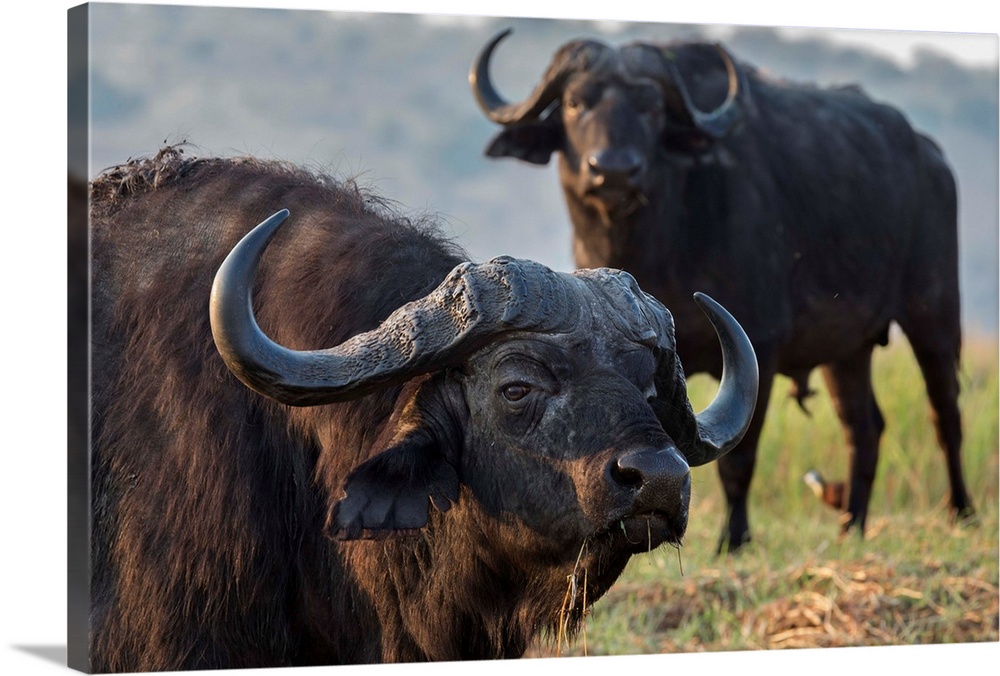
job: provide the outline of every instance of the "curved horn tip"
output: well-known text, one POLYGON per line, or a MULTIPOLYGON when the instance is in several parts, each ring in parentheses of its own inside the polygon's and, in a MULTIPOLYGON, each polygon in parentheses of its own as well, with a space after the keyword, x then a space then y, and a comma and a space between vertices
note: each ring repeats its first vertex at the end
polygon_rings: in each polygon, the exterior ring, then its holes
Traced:
POLYGON ((238 326, 240 322, 231 323, 233 315, 222 310, 235 304, 236 297, 244 294, 249 287, 248 270, 253 270, 259 258, 279 227, 291 214, 286 207, 274 213, 247 232, 225 258, 218 269, 214 278, 210 296, 210 315, 213 333, 217 339, 222 335, 217 332, 221 327, 238 326))
POLYGON ((728 315, 730 314, 724 307, 710 296, 702 292, 694 292, 693 298, 700 308, 711 317, 711 313, 713 312, 717 313, 721 311, 728 315))
POLYGON ((759 369, 753 346, 742 327, 739 323, 725 307, 708 295, 702 292, 695 292, 692 297, 702 310, 709 318, 719 334, 720 324, 729 324, 734 330, 735 335, 729 337, 736 339, 735 345, 741 348, 742 355, 753 369, 754 390, 758 387, 759 369))
POLYGON ((270 216, 253 228, 250 232, 257 233, 255 237, 260 236, 268 239, 285 220, 289 217, 290 213, 287 208, 283 208, 270 216))
POLYGON ((256 261, 279 227, 288 217, 290 213, 288 209, 281 209, 261 222, 244 235, 240 241, 229 253, 223 261, 216 273, 212 289, 212 305, 213 309, 218 304, 217 297, 221 296, 224 288, 232 281, 234 276, 232 272, 235 268, 239 272, 238 277, 245 273, 241 269, 246 267, 245 261, 250 260, 255 265, 256 261))
POLYGON ((480 72, 481 68, 485 67, 489 57, 498 44, 512 33, 513 28, 508 27, 495 34, 491 39, 486 42, 469 71, 469 80, 471 84, 475 85, 482 75, 486 75, 486 72, 480 72))
POLYGON ((719 307, 723 307, 715 299, 703 292, 697 291, 693 293, 693 298, 698 302, 700 306, 704 307, 705 305, 719 307))
POLYGON ((513 27, 508 27, 503 29, 494 35, 489 41, 486 46, 486 49, 492 51, 500 42, 508 37, 513 31, 513 27))
POLYGON ((288 217, 290 213, 288 209, 284 208, 272 214, 246 233, 225 258, 216 273, 213 284, 212 293, 212 306, 217 305, 216 297, 221 295, 223 289, 232 281, 234 268, 238 271, 237 277, 245 274, 246 261, 252 261, 252 265, 256 266, 256 261, 279 227, 288 217))
POLYGON ((689 457, 689 465, 695 466, 716 460, 734 447, 742 438, 753 418, 759 389, 759 367, 754 349, 744 330, 726 309, 707 294, 695 292, 694 299, 713 325, 720 340, 723 353, 723 368, 719 391, 711 404, 697 416, 700 440, 698 452, 689 457))
POLYGON ((274 225, 278 225, 288 218, 290 212, 288 208, 283 208, 273 214, 269 217, 261 224, 274 222, 274 225))

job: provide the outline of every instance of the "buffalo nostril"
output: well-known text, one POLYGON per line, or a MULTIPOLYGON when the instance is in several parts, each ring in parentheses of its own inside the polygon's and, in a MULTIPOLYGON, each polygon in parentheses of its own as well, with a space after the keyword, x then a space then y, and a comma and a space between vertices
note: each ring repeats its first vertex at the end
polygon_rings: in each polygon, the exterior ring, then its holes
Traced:
POLYGON ((690 494, 690 468, 677 450, 671 447, 659 449, 648 449, 624 454, 611 463, 610 474, 612 478, 618 485, 637 490, 635 508, 640 511, 659 511, 670 514, 679 514, 686 511, 686 507, 690 494))
POLYGON ((589 156, 587 163, 591 177, 598 178, 602 181, 607 180, 616 181, 633 180, 641 174, 643 167, 642 159, 636 153, 628 151, 607 151, 589 156))
POLYGON ((605 175, 605 171, 596 156, 590 156, 588 160, 587 165, 590 175, 596 184, 603 182, 605 175))
POLYGON ((664 449, 649 449, 627 453, 619 457, 615 463, 617 474, 630 484, 638 483, 642 484, 649 481, 679 483, 689 476, 689 467, 681 455, 674 449, 669 447, 664 449))
POLYGON ((624 466, 619 462, 613 462, 610 467, 610 474, 614 481, 620 485, 632 488, 640 488, 644 479, 640 470, 626 465, 624 466))

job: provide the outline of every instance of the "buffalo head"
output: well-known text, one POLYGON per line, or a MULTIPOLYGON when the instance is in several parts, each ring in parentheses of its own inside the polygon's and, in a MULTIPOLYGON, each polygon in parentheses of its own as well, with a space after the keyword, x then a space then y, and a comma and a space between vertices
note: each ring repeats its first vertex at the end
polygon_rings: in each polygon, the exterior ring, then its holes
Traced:
POLYGON ((295 351, 275 343, 257 326, 251 303, 252 282, 258 259, 288 212, 279 212, 255 228, 236 246, 218 271, 211 298, 211 323, 216 344, 230 370, 255 391, 290 406, 316 406, 354 399, 386 388, 401 387, 393 422, 381 448, 348 474, 342 496, 331 505, 327 533, 338 539, 372 538, 420 529, 449 509, 457 522, 497 523, 497 547, 509 546, 510 557, 548 555, 562 560, 577 556, 583 543, 625 554, 680 540, 686 528, 689 493, 689 467, 713 461, 736 445, 751 419, 757 391, 757 366, 752 348, 740 326, 720 305, 702 295, 699 302, 718 330, 727 370, 717 397, 706 410, 695 416, 687 399, 683 371, 674 349, 673 319, 664 306, 641 291, 628 273, 607 269, 559 273, 532 262, 501 257, 482 264, 461 263, 427 296, 398 308, 378 326, 327 350, 295 351))
POLYGON ((594 40, 573 40, 558 50, 539 84, 523 102, 509 103, 495 91, 489 76, 489 63, 497 44, 511 32, 505 29, 486 44, 472 66, 469 77, 476 100, 487 117, 505 128, 489 144, 487 154, 493 157, 511 156, 535 164, 546 164, 554 151, 560 153, 560 175, 567 198, 598 212, 606 225, 647 203, 647 195, 663 178, 654 174, 670 164, 659 161, 661 153, 672 153, 676 161, 689 164, 690 158, 703 154, 713 141, 727 135, 742 116, 747 98, 744 73, 721 46, 690 48, 684 55, 685 71, 693 70, 699 74, 687 83, 678 64, 681 55, 668 48, 639 42, 616 49, 594 40))

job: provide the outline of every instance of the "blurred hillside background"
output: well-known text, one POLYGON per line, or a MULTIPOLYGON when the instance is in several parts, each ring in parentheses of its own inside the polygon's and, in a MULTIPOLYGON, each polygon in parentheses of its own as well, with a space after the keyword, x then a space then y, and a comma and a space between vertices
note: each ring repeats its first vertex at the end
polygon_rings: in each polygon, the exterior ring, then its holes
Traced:
POLYGON ((944 148, 959 181, 963 316, 966 332, 996 337, 998 318, 998 63, 968 66, 933 48, 935 34, 927 33, 928 46, 906 63, 833 40, 832 29, 804 29, 793 34, 769 28, 567 20, 490 18, 144 5, 91 4, 89 60, 70 67, 90 68, 91 104, 89 166, 70 167, 91 177, 110 166, 157 151, 164 143, 191 142, 186 152, 195 156, 248 154, 288 160, 356 179, 397 203, 404 212, 433 213, 477 261, 502 254, 535 259, 556 269, 571 270, 570 229, 553 164, 540 168, 509 160, 489 160, 481 152, 496 130, 478 111, 467 82, 468 67, 485 41, 504 27, 515 29, 495 54, 493 76, 498 89, 511 100, 523 98, 540 78, 556 48, 569 39, 587 35, 617 44, 633 40, 721 39, 738 58, 788 79, 828 85, 859 83, 873 98, 898 106, 917 128, 933 136, 944 148))

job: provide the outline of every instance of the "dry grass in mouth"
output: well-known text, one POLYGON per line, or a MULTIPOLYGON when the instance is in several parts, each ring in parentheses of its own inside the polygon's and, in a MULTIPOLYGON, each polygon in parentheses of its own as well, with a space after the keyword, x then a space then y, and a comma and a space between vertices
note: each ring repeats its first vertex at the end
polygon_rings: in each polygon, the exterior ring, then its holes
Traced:
MULTIPOLYGON (((578 594, 582 590, 581 607, 581 649, 584 656, 588 655, 587 640, 587 619, 589 612, 587 597, 588 572, 586 567, 580 567, 590 539, 589 536, 582 544, 577 556, 572 573, 567 576, 567 588, 559 615, 559 625, 556 646, 556 656, 562 656, 564 643, 568 652, 573 650, 569 637, 569 625, 571 613, 576 607, 576 601, 578 594), (580 580, 580 573, 582 569, 582 586, 580 580)), ((681 556, 681 543, 671 544, 676 550, 678 566, 682 578, 684 574, 681 556)), ((653 550, 651 543, 651 532, 647 518, 647 553, 653 550)), ((628 541, 623 521, 620 526, 628 541)))
MULTIPOLYGON (((590 538, 584 540, 579 551, 572 573, 567 576, 567 588, 559 616, 559 626, 556 649, 556 655, 561 656, 564 639, 569 647, 568 625, 570 618, 570 613, 574 610, 579 587, 578 582, 578 573, 583 556, 590 538)), ((582 598, 582 607, 581 611, 582 625, 583 655, 587 655, 586 638, 587 594, 587 570, 584 566, 583 571, 582 598)))

